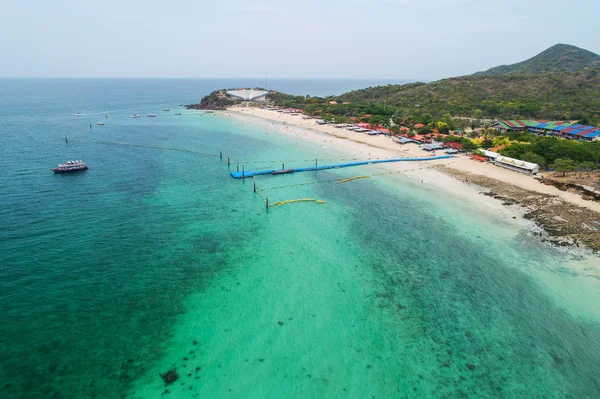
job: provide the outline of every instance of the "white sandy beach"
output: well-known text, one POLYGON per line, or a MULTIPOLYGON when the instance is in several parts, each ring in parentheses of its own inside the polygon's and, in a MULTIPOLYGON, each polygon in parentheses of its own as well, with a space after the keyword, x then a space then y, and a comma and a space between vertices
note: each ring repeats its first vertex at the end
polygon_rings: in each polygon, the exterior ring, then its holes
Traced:
MULTIPOLYGON (((257 108, 233 107, 228 109, 231 116, 256 122, 261 119, 266 122, 277 123, 285 125, 281 131, 288 134, 297 136, 303 140, 325 144, 342 152, 361 159, 395 157, 420 157, 433 155, 413 143, 401 145, 393 142, 391 138, 383 136, 371 136, 346 130, 329 125, 318 125, 314 119, 304 119, 299 115, 282 114, 278 112, 257 108)), ((419 162, 419 168, 436 164, 447 165, 455 169, 474 174, 481 175, 507 183, 514 186, 544 194, 556 196, 567 202, 595 211, 600 213, 600 206, 597 202, 587 201, 577 194, 559 190, 555 187, 542 184, 537 181, 533 177, 485 163, 475 162, 463 154, 450 160, 446 159, 437 161, 419 162)), ((453 191, 457 194, 464 193, 464 187, 458 189, 457 182, 461 186, 465 186, 464 182, 460 182, 437 170, 428 169, 419 171, 418 178, 424 179, 429 183, 443 186, 453 191)), ((410 165, 403 165, 405 169, 417 167, 414 163, 410 165)))

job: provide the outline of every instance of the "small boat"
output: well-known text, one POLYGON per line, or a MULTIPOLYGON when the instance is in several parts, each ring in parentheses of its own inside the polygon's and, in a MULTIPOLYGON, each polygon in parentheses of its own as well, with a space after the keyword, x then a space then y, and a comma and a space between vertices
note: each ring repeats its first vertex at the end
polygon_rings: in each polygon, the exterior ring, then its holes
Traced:
POLYGON ((154 114, 147 114, 147 117, 156 117, 156 115, 154 114))
POLYGON ((101 121, 100 121, 96 123, 98 124, 96 125, 102 126, 105 124, 101 121))
POLYGON ((170 111, 169 108, 164 108, 163 111, 167 111, 166 112, 170 111))
POLYGON ((284 169, 280 170, 276 170, 272 171, 273 176, 274 175, 281 174, 293 173, 295 169, 284 169))
POLYGON ((75 172, 87 170, 89 168, 80 160, 76 160, 74 161, 68 161, 65 163, 57 164, 59 165, 55 168, 51 168, 51 169, 55 174, 75 172))
POLYGON ((182 113, 180 112, 178 112, 173 115, 182 115, 182 113))
POLYGON ((132 118, 140 118, 141 116, 137 114, 133 114, 129 117, 132 118))
POLYGON ((79 112, 75 113, 74 112, 73 116, 82 116, 83 114, 79 112))

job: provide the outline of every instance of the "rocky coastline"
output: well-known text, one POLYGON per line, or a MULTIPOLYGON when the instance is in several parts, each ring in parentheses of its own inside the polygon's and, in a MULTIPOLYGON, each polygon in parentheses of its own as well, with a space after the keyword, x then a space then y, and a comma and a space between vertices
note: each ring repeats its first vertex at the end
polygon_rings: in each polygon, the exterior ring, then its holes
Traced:
POLYGON ((216 90, 206 96, 204 96, 198 104, 193 104, 185 105, 186 109, 207 110, 224 110, 236 104, 236 102, 228 96, 224 90, 216 90))
MULTIPOLYGON (((567 203, 558 197, 520 188, 492 178, 442 166, 440 170, 458 179, 464 180, 466 178, 473 184, 487 188, 490 191, 484 191, 479 194, 492 197, 502 201, 504 206, 521 206, 523 213, 523 217, 535 223, 542 231, 535 234, 540 236, 541 240, 554 246, 565 247, 587 247, 596 255, 600 256, 600 214, 592 210, 572 204, 567 203)), ((540 184, 555 184, 549 179, 541 179, 540 184)), ((595 196, 587 195, 590 200, 596 200, 595 196)), ((590 194, 584 188, 582 194, 590 194)))

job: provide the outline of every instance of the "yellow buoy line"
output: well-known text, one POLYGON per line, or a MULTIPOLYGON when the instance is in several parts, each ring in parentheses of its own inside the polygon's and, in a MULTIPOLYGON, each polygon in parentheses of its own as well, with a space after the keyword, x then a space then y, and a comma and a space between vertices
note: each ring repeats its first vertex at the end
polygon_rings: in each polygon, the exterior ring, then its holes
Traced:
POLYGON ((311 202, 315 202, 318 204, 325 204, 325 200, 319 200, 311 198, 301 198, 297 199, 294 199, 275 202, 269 204, 269 208, 275 206, 280 207, 284 205, 292 203, 311 202))
POLYGON ((85 129, 84 129, 75 133, 72 137, 72 139, 73 139, 79 135, 80 135, 84 132, 90 130, 89 128, 85 129))
POLYGON ((366 178, 370 178, 372 176, 354 176, 356 177, 352 177, 344 179, 340 179, 337 183, 337 184, 341 183, 345 183, 353 180, 366 178))
POLYGON ((255 192, 261 197, 266 206, 266 209, 268 209, 275 206, 280 207, 287 204, 297 203, 310 202, 314 202, 318 204, 325 204, 326 201, 312 198, 303 198, 293 199, 281 201, 276 201, 272 203, 268 203, 268 197, 266 197, 261 193, 261 189, 257 189, 255 192))
POLYGON ((268 209, 274 206, 281 206, 292 203, 309 202, 315 202, 319 204, 325 204, 326 200, 319 200, 311 198, 304 198, 280 201, 276 201, 272 203, 269 203, 268 198, 268 190, 293 187, 321 183, 336 181, 336 184, 350 182, 359 179, 364 179, 373 177, 421 170, 428 169, 432 169, 439 166, 446 166, 455 162, 450 162, 442 165, 435 165, 424 167, 397 171, 383 172, 370 175, 366 175, 356 176, 344 179, 336 178, 312 182, 308 182, 283 186, 277 186, 266 189, 265 188, 255 187, 255 191, 262 199, 268 209), (267 193, 263 195, 263 191, 267 193))

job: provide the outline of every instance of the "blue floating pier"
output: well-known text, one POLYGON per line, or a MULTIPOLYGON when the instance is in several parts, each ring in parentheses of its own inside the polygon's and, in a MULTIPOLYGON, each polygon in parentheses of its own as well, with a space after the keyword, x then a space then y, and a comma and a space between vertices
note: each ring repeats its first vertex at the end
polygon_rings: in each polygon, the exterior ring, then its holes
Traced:
POLYGON ((233 178, 238 179, 247 178, 260 175, 278 175, 282 174, 333 169, 374 164, 398 162, 417 161, 427 161, 444 159, 455 158, 451 155, 446 155, 442 156, 436 156, 417 158, 401 158, 385 159, 362 161, 347 163, 308 167, 288 169, 270 169, 253 171, 235 172, 230 172, 230 174, 233 178))

